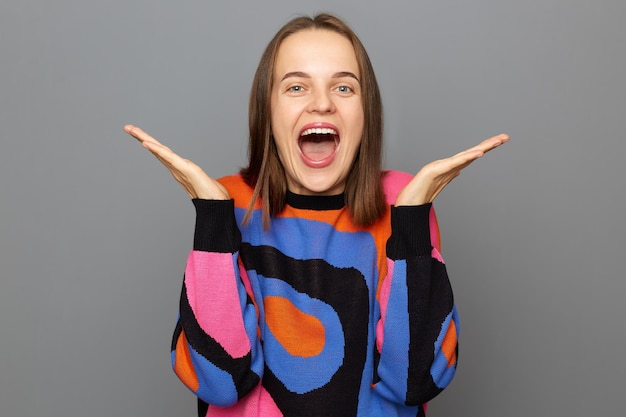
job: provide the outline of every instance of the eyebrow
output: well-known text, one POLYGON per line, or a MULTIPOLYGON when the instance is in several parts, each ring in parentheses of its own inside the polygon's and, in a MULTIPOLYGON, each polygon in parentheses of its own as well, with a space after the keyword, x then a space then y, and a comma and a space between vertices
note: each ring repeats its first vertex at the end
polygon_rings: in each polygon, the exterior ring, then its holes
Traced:
MULTIPOLYGON (((294 77, 299 78, 313 78, 309 74, 299 71, 292 72, 288 72, 282 77, 281 82, 286 79, 294 77)), ((354 73, 347 71, 341 71, 333 74, 331 78, 339 78, 348 77, 353 78, 360 83, 359 79, 354 73)))

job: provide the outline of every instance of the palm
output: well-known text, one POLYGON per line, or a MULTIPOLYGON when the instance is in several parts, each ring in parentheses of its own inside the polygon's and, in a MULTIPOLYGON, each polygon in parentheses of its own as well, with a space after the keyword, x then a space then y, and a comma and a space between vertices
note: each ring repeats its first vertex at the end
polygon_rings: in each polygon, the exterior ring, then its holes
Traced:
POLYGON ((461 171, 466 167, 489 151, 509 141, 509 136, 505 134, 501 134, 490 138, 473 147, 448 158, 434 161, 424 166, 401 192, 396 201, 396 206, 411 205, 418 205, 432 202, 447 185, 455 178, 460 175, 461 171))
POLYGON ((137 139, 165 166, 180 185, 184 188, 188 195, 193 198, 224 200, 230 198, 225 188, 206 174, 200 167, 188 159, 184 159, 162 144, 141 129, 132 125, 125 125, 124 131, 137 139))

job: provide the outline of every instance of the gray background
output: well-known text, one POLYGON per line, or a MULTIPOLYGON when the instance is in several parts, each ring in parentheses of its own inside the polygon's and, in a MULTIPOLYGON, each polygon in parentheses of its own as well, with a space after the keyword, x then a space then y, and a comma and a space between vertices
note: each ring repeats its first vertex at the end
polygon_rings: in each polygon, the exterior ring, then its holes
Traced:
POLYGON ((126 122, 140 125, 217 177, 234 172, 246 161, 247 98, 253 73, 264 45, 281 25, 296 14, 330 10, 346 19, 363 39, 376 69, 386 106, 386 166, 412 172, 431 160, 450 155, 498 132, 508 132, 513 140, 467 169, 436 201, 442 232, 443 248, 462 318, 460 365, 455 382, 431 404, 430 416, 621 416, 626 382, 625 272, 626 222, 623 218, 626 99, 626 2, 620 0, 434 1, 293 1, 238 2, 122 0, 94 1, 1 0, 0 17, 0 416, 193 416, 195 399, 178 381, 169 368, 169 347, 185 260, 191 244, 194 214, 186 195, 152 157, 121 130, 126 122))

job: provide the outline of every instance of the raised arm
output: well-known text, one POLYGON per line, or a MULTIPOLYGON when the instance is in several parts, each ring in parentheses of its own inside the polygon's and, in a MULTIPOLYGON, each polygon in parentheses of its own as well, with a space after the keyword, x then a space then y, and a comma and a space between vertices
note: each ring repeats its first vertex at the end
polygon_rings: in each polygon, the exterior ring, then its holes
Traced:
POLYGON ((382 317, 377 328, 377 344, 379 355, 375 385, 376 393, 391 401, 419 406, 433 398, 451 382, 456 370, 458 327, 458 319, 451 286, 440 250, 437 220, 431 203, 447 185, 466 167, 486 153, 508 141, 508 135, 502 134, 488 139, 473 147, 448 158, 432 162, 420 170, 416 176, 406 182, 394 202, 391 213, 392 234, 387 243, 388 273, 383 282, 379 296, 382 317))
POLYGON ((258 318, 252 295, 247 292, 244 282, 248 277, 239 275, 238 254, 241 238, 234 214, 234 204, 224 186, 211 178, 193 162, 182 158, 138 127, 127 125, 123 130, 134 137, 164 165, 192 199, 197 212, 193 247, 188 258, 180 301, 179 317, 175 329, 171 347, 171 360, 174 371, 184 384, 204 402, 224 406, 232 405, 258 385, 263 371, 263 354, 257 334, 258 318))

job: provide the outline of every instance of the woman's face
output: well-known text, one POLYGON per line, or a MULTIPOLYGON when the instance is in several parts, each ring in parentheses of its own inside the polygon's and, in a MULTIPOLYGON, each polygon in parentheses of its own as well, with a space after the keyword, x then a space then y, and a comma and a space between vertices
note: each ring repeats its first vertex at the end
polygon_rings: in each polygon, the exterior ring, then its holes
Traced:
POLYGON ((289 190, 297 194, 314 195, 332 195, 344 192, 346 179, 358 150, 363 132, 364 116, 362 105, 359 67, 354 50, 349 40, 334 32, 326 30, 304 30, 288 36, 282 43, 277 54, 271 98, 271 120, 272 132, 281 162, 285 170, 289 190))

